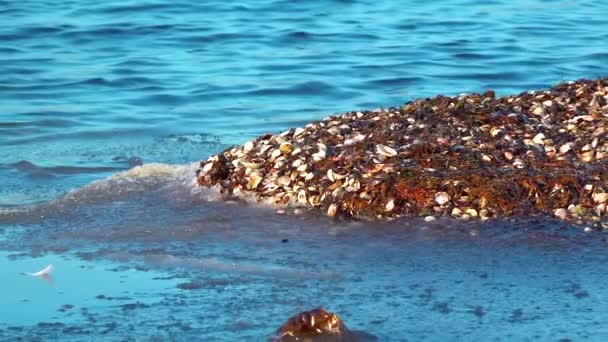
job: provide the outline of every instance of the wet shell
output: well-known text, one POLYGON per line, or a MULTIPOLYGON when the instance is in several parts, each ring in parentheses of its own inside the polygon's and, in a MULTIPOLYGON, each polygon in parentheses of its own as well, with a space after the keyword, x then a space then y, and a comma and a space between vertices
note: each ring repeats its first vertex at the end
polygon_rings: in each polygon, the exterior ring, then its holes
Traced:
POLYGON ((263 178, 263 177, 257 174, 252 174, 254 175, 251 175, 249 180, 247 184, 247 189, 250 190, 254 190, 258 187, 261 182, 263 178))
POLYGON ((608 193, 597 193, 593 194, 593 199, 595 203, 600 203, 600 204, 608 202, 608 193))
POLYGON ((251 151, 254 147, 254 143, 251 141, 246 142, 243 146, 243 150, 246 152, 247 152, 251 151))
POLYGON ((263 159, 259 158, 254 158, 249 161, 241 161, 241 162, 244 166, 249 168, 252 169, 258 169, 263 165, 264 161, 263 159))
POLYGON ((303 189, 299 191, 297 195, 298 202, 301 204, 307 204, 307 199, 305 189, 304 191, 303 189))
POLYGON ((441 206, 443 206, 444 205, 450 201, 450 196, 445 192, 437 192, 434 197, 435 203, 441 206))
POLYGON ((291 143, 287 142, 283 142, 279 147, 279 150, 284 153, 288 154, 292 152, 293 148, 291 143))
POLYGON ((280 149, 275 149, 271 154, 271 158, 274 159, 275 159, 282 155, 282 153, 280 149))
POLYGON ((335 217, 336 216, 338 207, 337 204, 333 203, 328 207, 327 214, 327 215, 331 217, 335 217))
POLYGON ((336 169, 336 171, 329 169, 327 172, 327 178, 333 182, 338 181, 336 180, 341 180, 347 177, 349 175, 348 174, 345 170, 341 169, 336 169))
POLYGON ((395 208, 395 204, 393 199, 391 199, 386 203, 385 207, 385 211, 390 212, 395 208))
POLYGON ((213 162, 208 162, 210 163, 205 164, 202 170, 203 170, 203 173, 208 173, 213 167, 213 162))

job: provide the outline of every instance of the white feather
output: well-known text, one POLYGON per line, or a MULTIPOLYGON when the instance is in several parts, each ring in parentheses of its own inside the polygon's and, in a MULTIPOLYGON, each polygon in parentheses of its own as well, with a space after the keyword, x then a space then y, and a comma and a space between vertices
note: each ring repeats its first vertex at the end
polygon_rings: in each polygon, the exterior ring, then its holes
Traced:
POLYGON ((50 265, 49 265, 43 269, 37 272, 33 273, 27 273, 28 275, 33 276, 47 276, 52 272, 54 268, 52 264, 50 265))

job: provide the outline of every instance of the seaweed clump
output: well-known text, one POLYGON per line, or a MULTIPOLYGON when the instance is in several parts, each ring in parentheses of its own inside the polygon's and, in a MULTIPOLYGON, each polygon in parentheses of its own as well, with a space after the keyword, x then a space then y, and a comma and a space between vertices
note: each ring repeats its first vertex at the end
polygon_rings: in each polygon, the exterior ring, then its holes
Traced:
POLYGON ((496 97, 493 91, 452 97, 442 96, 411 101, 400 107, 352 112, 334 116, 277 134, 266 134, 237 147, 232 147, 202 162, 197 173, 197 183, 201 186, 217 186, 226 194, 251 193, 259 200, 277 204, 294 204, 322 209, 330 216, 373 217, 426 216, 429 220, 446 215, 464 219, 540 215, 551 215, 563 220, 592 223, 601 228, 608 228, 608 78, 562 83, 547 90, 525 92, 515 96, 496 97))

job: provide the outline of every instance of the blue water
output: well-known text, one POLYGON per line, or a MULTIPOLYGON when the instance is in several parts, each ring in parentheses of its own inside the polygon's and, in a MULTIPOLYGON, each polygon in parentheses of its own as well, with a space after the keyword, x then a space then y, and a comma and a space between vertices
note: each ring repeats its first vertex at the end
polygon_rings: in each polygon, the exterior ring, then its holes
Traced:
POLYGON ((195 161, 266 132, 277 132, 341 111, 393 106, 418 97, 494 89, 499 95, 546 87, 557 82, 608 75, 608 2, 602 1, 338 1, 244 1, 237 3, 214 1, 0 1, 0 280, 0 338, 47 338, 73 340, 133 338, 138 339, 264 340, 291 314, 320 305, 339 313, 350 327, 371 333, 383 340, 607 340, 608 297, 604 233, 583 233, 580 228, 549 221, 501 222, 489 226, 442 221, 431 227, 413 219, 391 223, 338 223, 313 215, 275 215, 274 208, 217 202, 215 194, 191 188, 195 161), (40 269, 51 262, 57 268, 52 284, 19 274, 40 269))

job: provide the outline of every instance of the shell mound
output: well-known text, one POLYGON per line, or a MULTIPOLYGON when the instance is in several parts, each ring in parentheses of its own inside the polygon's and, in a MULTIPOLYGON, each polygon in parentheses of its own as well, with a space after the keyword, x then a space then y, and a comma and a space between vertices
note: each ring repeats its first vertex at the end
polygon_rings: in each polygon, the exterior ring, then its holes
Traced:
POLYGON ((252 192, 258 200, 278 204, 297 204, 321 209, 331 216, 379 217, 424 216, 434 217, 448 215, 460 218, 477 217, 483 219, 521 215, 552 215, 564 220, 595 223, 596 227, 608 229, 608 78, 564 83, 547 90, 525 92, 515 96, 496 97, 492 91, 455 97, 439 96, 411 101, 398 108, 346 113, 273 135, 267 134, 237 147, 230 148, 202 162, 197 173, 197 183, 201 186, 219 186, 222 192, 231 194, 252 192))

